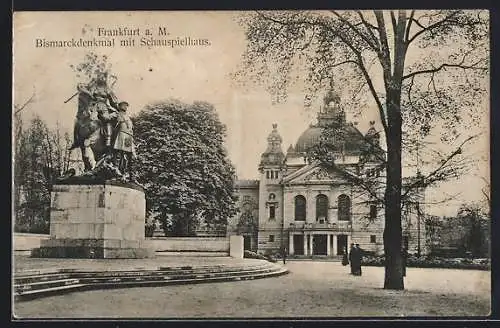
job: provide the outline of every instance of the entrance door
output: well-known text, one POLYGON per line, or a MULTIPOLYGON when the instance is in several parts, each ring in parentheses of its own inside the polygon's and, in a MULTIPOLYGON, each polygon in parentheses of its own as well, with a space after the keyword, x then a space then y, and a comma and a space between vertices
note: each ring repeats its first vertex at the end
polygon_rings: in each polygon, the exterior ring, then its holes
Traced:
POLYGON ((293 239, 294 253, 296 255, 304 255, 304 235, 293 235, 293 239))
POLYGON ((247 235, 246 235, 242 237, 244 238, 244 250, 249 250, 250 252, 251 248, 251 236, 247 235))
POLYGON ((327 235, 313 235, 313 255, 327 255, 327 235))
POLYGON ((347 235, 337 235, 337 255, 344 255, 345 251, 346 248, 347 250, 347 235))

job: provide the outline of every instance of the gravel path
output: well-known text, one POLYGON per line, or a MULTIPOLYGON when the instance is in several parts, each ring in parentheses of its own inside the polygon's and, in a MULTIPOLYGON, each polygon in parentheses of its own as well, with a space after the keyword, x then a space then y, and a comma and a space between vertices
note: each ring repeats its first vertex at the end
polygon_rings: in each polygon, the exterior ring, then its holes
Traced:
POLYGON ((348 269, 337 262, 315 262, 299 261, 286 263, 291 273, 284 276, 259 280, 193 285, 87 291, 16 303, 14 312, 18 317, 31 318, 192 318, 206 317, 266 318, 272 317, 291 318, 385 316, 483 316, 490 314, 490 271, 408 268, 406 280, 406 291, 391 291, 382 289, 383 269, 376 267, 363 267, 363 276, 355 277, 348 274, 348 269))

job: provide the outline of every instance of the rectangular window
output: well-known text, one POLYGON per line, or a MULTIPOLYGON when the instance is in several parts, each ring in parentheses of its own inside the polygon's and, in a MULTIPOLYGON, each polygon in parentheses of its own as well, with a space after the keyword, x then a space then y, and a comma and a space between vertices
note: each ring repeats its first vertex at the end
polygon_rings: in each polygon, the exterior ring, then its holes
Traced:
POLYGON ((270 205, 269 210, 269 219, 275 219, 275 207, 274 205, 270 205))
POLYGON ((376 219, 377 215, 377 206, 375 205, 370 205, 370 219, 376 219))
POLYGON ((370 235, 370 243, 376 243, 376 235, 370 235))
POLYGON ((272 235, 269 235, 269 242, 274 242, 275 240, 274 236, 275 237, 276 236, 272 235))
POLYGON ((269 179, 270 179, 270 171, 266 171, 266 178, 269 179))

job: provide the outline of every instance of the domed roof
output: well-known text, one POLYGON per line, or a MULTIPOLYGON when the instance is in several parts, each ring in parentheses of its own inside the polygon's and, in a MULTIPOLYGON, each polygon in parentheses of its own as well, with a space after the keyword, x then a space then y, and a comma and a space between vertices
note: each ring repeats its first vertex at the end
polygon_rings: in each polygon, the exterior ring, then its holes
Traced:
MULTIPOLYGON (((351 124, 344 124, 334 136, 333 147, 347 154, 360 154, 369 145, 359 130, 351 124)), ((299 138, 295 147, 295 151, 298 153, 306 153, 312 147, 319 144, 322 136, 323 128, 317 125, 314 125, 305 130, 299 138)))
POLYGON ((300 153, 308 152, 307 151, 308 149, 315 145, 319 144, 323 129, 321 127, 312 125, 302 133, 298 139, 295 148, 295 152, 300 153))

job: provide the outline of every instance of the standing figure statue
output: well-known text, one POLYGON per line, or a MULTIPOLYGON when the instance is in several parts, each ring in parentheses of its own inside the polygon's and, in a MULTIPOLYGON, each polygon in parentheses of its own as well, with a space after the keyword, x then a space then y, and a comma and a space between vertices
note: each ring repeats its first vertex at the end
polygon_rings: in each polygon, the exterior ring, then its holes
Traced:
POLYGON ((87 85, 79 84, 77 87, 79 99, 78 109, 74 129, 74 140, 70 150, 77 148, 81 149, 83 163, 84 161, 85 171, 90 171, 94 169, 97 162, 101 160, 104 156, 111 154, 111 142, 113 121, 116 117, 117 108, 117 98, 107 84, 105 75, 101 75, 87 85))
POLYGON ((133 135, 133 124, 127 112, 129 105, 127 102, 123 101, 118 104, 118 112, 113 114, 113 118, 116 118, 116 124, 114 130, 114 140, 113 144, 114 154, 114 165, 118 168, 122 175, 129 174, 130 176, 130 165, 132 158, 136 157, 133 135))

